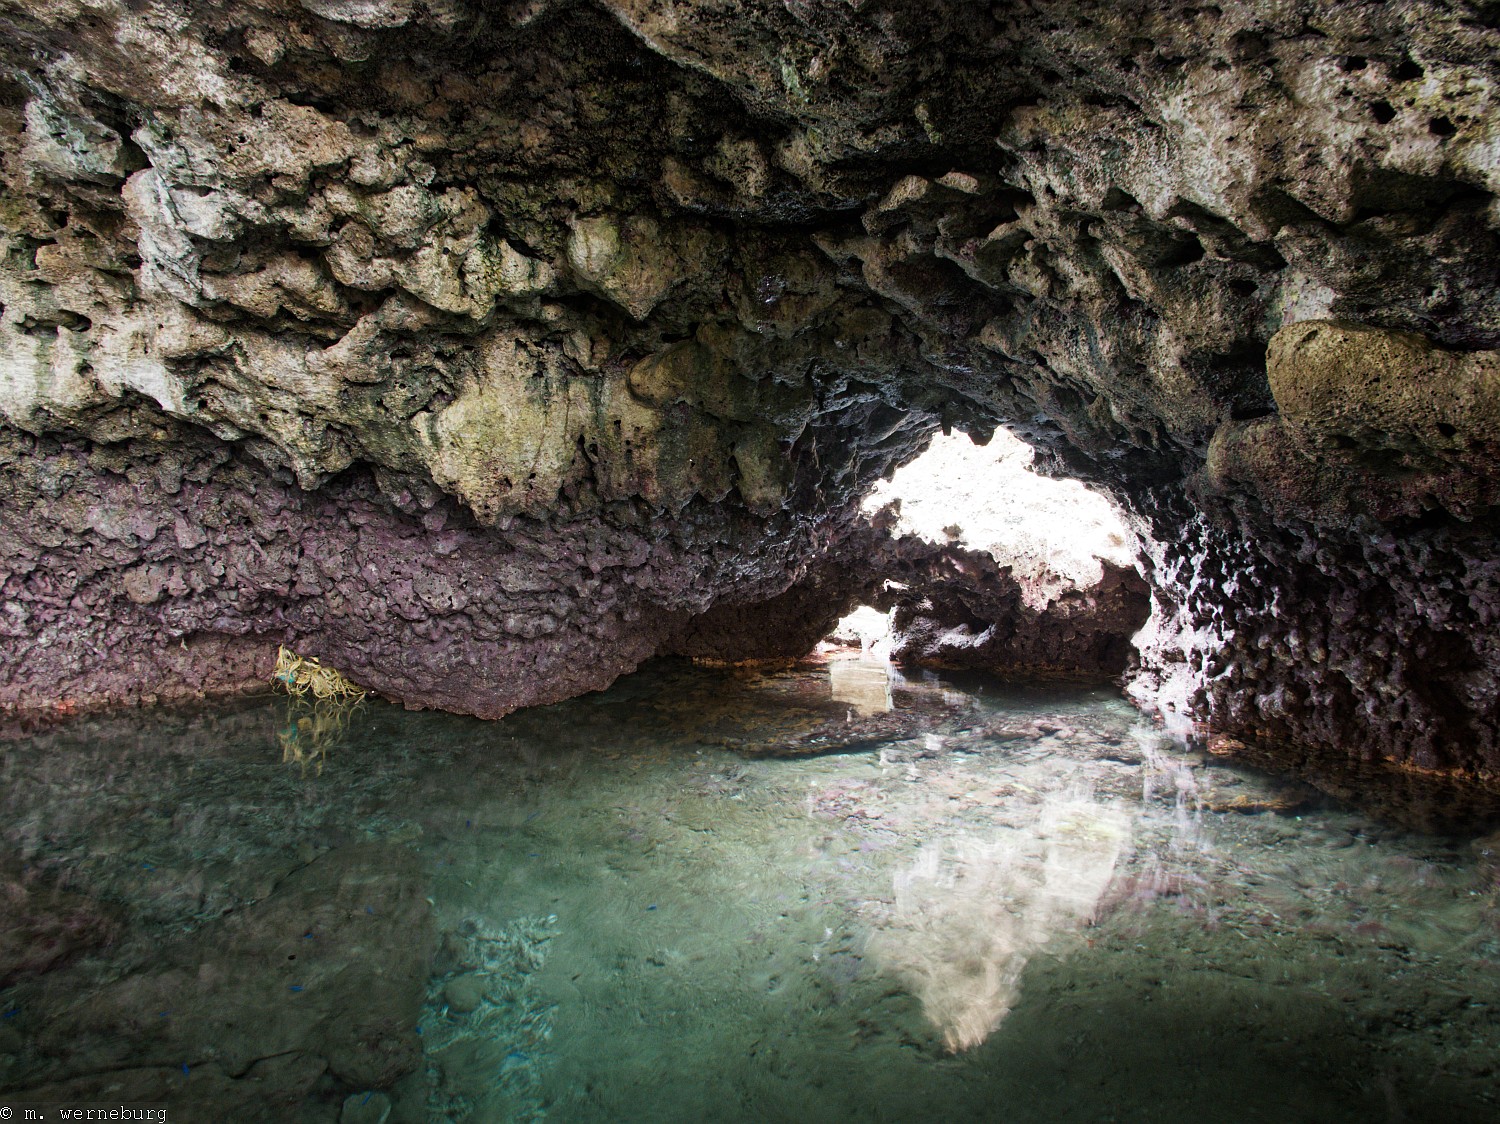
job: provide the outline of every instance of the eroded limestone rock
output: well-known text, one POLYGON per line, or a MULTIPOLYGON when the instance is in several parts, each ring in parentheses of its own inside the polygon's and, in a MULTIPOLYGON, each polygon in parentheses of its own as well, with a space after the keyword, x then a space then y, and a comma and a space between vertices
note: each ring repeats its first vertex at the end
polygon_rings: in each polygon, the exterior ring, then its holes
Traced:
POLYGON ((210 6, 113 0, 0 0, 0 407, 14 464, 6 494, 7 707, 53 702, 63 668, 79 702, 248 683, 277 641, 313 641, 412 703, 499 710, 605 682, 717 604, 727 610, 713 644, 729 647, 751 609, 798 585, 842 542, 859 494, 940 426, 977 432, 1008 423, 1062 468, 1110 487, 1153 540, 1155 619, 1141 684, 1182 682, 1173 699, 1209 728, 1453 766, 1495 768, 1491 578, 1494 551, 1493 355, 1500 342, 1495 20, 1482 3, 1031 4, 907 3, 830 5, 734 0, 406 4, 405 0, 270 0, 210 6), (291 563, 268 566, 253 595, 180 575, 262 569, 238 544, 334 536, 342 560, 357 516, 390 537, 376 570, 399 555, 479 606, 439 625, 389 573, 356 590, 358 630, 298 593, 291 563), (521 611, 446 571, 451 527, 540 599, 521 611), (591 586, 590 541, 633 559, 613 599, 591 586), (155 465, 212 459, 197 487, 152 493, 155 465), (128 530, 122 480, 157 535, 128 530), (232 535, 191 505, 245 512, 232 535), (154 634, 142 613, 190 624, 154 634), (1317 659, 1344 644, 1359 667, 1317 659))
POLYGON ((1225 493, 1239 486, 1253 488, 1270 508, 1319 522, 1344 523, 1362 513, 1387 521, 1439 508, 1467 520, 1497 502, 1494 455, 1500 448, 1500 351, 1455 352, 1438 348, 1422 335, 1332 322, 1304 321, 1281 329, 1271 342, 1266 369, 1278 412, 1272 418, 1224 424, 1215 434, 1207 456, 1207 476, 1212 488, 1225 493))

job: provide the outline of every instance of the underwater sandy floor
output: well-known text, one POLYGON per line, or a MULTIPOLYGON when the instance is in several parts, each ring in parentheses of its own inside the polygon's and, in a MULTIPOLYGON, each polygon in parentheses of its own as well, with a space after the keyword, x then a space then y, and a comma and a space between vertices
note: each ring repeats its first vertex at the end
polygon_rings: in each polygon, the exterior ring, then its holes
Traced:
POLYGON ((1363 810, 1167 738, 1111 690, 903 679, 849 658, 762 673, 658 664, 603 693, 489 723, 368 703, 346 713, 271 700, 80 721, 1 748, 0 1103, 76 1099, 168 1103, 174 1120, 363 1121, 1489 1121, 1500 1117, 1500 838, 1479 814, 1446 805, 1441 835, 1409 806, 1363 810))

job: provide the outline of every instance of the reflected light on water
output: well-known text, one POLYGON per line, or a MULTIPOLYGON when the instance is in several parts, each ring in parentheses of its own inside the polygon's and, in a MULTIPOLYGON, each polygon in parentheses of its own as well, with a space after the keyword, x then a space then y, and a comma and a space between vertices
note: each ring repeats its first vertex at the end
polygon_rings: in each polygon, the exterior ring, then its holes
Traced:
POLYGON ((295 697, 284 704, 282 721, 276 733, 276 741, 281 751, 283 764, 297 764, 305 778, 311 770, 314 776, 321 776, 331 748, 342 742, 348 730, 350 714, 360 704, 360 700, 319 699, 311 701, 295 697))
POLYGON ((1132 833, 1131 817, 1117 807, 1096 801, 1091 794, 1074 792, 1046 798, 1032 824, 987 839, 969 835, 930 842, 894 878, 895 901, 891 917, 872 936, 868 950, 886 971, 899 977, 917 997, 950 1051, 957 1052, 977 1046, 996 1030, 1017 1000, 1022 972, 1030 959, 1093 920, 1121 858, 1129 851, 1132 833))
POLYGON ((856 715, 867 716, 888 712, 893 706, 890 683, 890 664, 882 659, 860 659, 856 660, 832 660, 827 664, 831 697, 834 702, 849 704, 856 715))
MULTIPOLYGON (((166 1101, 175 1121, 312 1120, 356 1119, 599 1122, 1008 1120, 1055 1124, 1224 1118, 1354 1124, 1393 1119, 1494 1124, 1496 1019, 1500 995, 1500 839, 1485 819, 1450 838, 1414 833, 1321 798, 1294 782, 1174 741, 1113 694, 1091 688, 1014 686, 890 672, 894 710, 863 718, 829 686, 828 659, 758 672, 663 662, 603 693, 485 723, 371 700, 352 710, 274 697, 88 717, 9 743, 0 767, 0 1102, 166 1101)), ((1425 817, 1457 789, 1382 789, 1425 817)), ((1375 782, 1343 772, 1337 788, 1375 782)))

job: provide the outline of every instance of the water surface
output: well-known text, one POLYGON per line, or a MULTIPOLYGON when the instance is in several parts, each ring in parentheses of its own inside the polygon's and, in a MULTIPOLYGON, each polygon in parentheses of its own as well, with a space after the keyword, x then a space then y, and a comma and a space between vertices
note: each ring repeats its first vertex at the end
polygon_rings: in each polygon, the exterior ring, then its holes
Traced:
POLYGON ((900 678, 848 660, 759 673, 659 664, 603 693, 489 723, 368 703, 352 710, 302 707, 278 698, 82 721, 4 746, 0 767, 5 921, 0 941, 0 1101, 166 1101, 179 1120, 390 1121, 881 1121, 1493 1121, 1500 1042, 1500 839, 1453 813, 1437 835, 1398 826, 1289 780, 1193 750, 1161 733, 1110 690, 900 678))

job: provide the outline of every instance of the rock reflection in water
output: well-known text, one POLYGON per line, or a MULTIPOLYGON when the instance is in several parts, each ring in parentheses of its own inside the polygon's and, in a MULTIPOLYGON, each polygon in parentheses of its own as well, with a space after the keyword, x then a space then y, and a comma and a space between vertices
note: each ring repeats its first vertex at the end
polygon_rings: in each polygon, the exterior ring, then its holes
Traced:
POLYGON ((1089 793, 1068 793, 1045 800, 1031 824, 1009 829, 991 839, 968 835, 925 843, 914 861, 894 875, 895 902, 892 917, 871 937, 870 950, 882 967, 906 982, 953 1053, 979 1045, 996 1029, 1017 1000, 1023 969, 1037 952, 1058 948, 1061 941, 1093 919, 1131 837, 1131 819, 1119 808, 1098 802, 1089 793))
POLYGON ((854 715, 867 716, 888 712, 893 708, 890 684, 890 665, 886 660, 870 658, 854 659, 833 659, 827 664, 831 697, 834 702, 850 704, 854 715))

